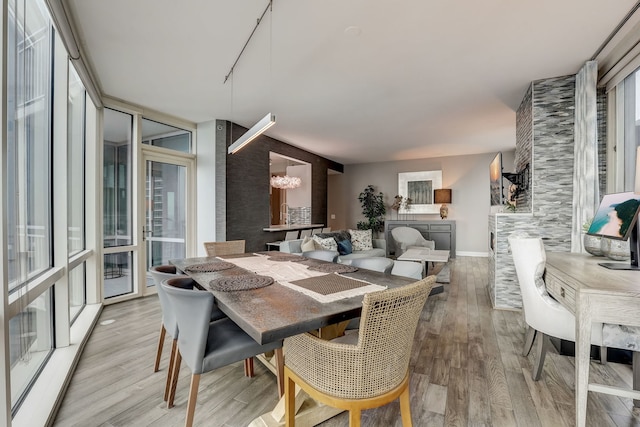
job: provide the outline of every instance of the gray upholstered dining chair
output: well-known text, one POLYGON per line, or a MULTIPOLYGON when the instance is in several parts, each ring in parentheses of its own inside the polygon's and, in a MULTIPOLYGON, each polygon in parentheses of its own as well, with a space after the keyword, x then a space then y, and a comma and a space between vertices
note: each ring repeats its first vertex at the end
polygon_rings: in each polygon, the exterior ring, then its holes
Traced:
POLYGON ((350 426, 359 426, 361 410, 382 406, 399 397, 403 426, 411 426, 409 387, 409 364, 414 335, 421 312, 435 281, 435 276, 404 286, 366 294, 363 300, 361 327, 357 334, 350 334, 328 342, 307 333, 284 339, 287 352, 284 371, 285 379, 285 410, 287 426, 295 426, 295 385, 297 385, 313 398, 329 406, 349 410, 350 426))
POLYGON ((401 261, 395 260, 391 272, 392 275, 402 276, 419 280, 423 278, 423 268, 422 263, 411 261, 401 261))
POLYGON ((304 257, 325 261, 331 262, 335 262, 335 261, 339 255, 338 251, 324 250, 313 250, 311 251, 306 251, 301 254, 304 257))
MULTIPOLYGON (((150 268, 150 272, 155 283, 162 313, 161 327, 154 366, 154 372, 158 372, 165 338, 167 334, 172 338, 172 343, 164 395, 164 400, 167 401, 170 387, 170 381, 177 344, 178 331, 176 318, 174 313, 170 306, 165 292, 161 285, 164 280, 175 278, 182 278, 189 281, 193 281, 189 277, 178 272, 175 266, 169 265, 158 265, 150 268)), ((211 312, 210 318, 211 322, 227 316, 214 305, 211 312)))
POLYGON ((368 257, 366 258, 356 258, 351 261, 350 265, 354 267, 361 268, 384 273, 385 274, 390 274, 392 268, 395 262, 391 259, 382 257, 368 257))
POLYGON ((224 318, 210 323, 210 313, 214 305, 214 296, 209 292, 200 291, 186 285, 183 279, 167 279, 161 285, 166 293, 168 301, 175 314, 179 331, 178 338, 178 345, 172 375, 168 406, 172 408, 174 400, 182 359, 192 372, 186 415, 185 426, 190 427, 193 421, 200 377, 204 373, 209 372, 223 366, 253 357, 258 354, 282 348, 282 341, 261 345, 248 335, 229 318, 224 318))
POLYGON ((407 249, 416 248, 424 248, 435 249, 435 242, 430 240, 426 240, 417 229, 409 227, 396 227, 391 229, 391 234, 394 241, 395 241, 396 251, 395 255, 398 256, 402 255, 407 249))

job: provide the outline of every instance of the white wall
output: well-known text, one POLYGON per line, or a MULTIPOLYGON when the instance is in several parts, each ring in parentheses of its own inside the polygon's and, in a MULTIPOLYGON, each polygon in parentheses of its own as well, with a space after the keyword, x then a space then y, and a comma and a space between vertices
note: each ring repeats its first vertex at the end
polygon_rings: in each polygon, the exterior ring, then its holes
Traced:
POLYGON ((300 178, 302 182, 299 188, 286 190, 286 201, 289 208, 298 207, 311 207, 311 198, 312 181, 311 165, 297 165, 295 166, 287 166, 286 171, 287 175, 300 178))
MULTIPOLYGON (((358 195, 367 185, 372 184, 377 191, 382 191, 387 208, 386 219, 396 219, 396 212, 389 209, 394 197, 398 192, 398 173, 424 171, 441 170, 443 187, 452 189, 452 202, 449 206, 449 219, 456 221, 457 238, 456 243, 458 255, 486 256, 488 244, 488 217, 490 209, 489 180, 489 164, 495 156, 494 152, 484 154, 421 159, 352 165, 346 165, 344 174, 329 177, 329 199, 328 214, 336 213, 336 220, 329 220, 329 224, 335 228, 355 228, 357 222, 364 219, 358 199, 358 195), (343 193, 341 204, 333 195, 343 193)), ((504 172, 513 172, 515 151, 503 151, 504 172)), ((412 218, 424 220, 440 220, 439 215, 416 215, 412 218)))
POLYGON ((198 124, 197 129, 197 137, 196 152, 197 158, 196 171, 196 182, 197 195, 196 199, 197 207, 197 252, 198 256, 205 256, 204 246, 203 242, 208 241, 216 241, 216 212, 215 181, 215 153, 216 147, 215 140, 216 124, 215 120, 198 124))

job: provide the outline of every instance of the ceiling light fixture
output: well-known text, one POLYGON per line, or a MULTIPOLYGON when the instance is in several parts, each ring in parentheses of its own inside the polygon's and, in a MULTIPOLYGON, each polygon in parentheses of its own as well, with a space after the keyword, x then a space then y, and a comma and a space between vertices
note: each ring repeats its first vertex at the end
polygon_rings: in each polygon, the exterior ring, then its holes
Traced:
POLYGON ((270 179, 270 185, 275 188, 284 189, 290 189, 299 188, 301 185, 301 178, 298 177, 285 175, 286 176, 272 176, 270 179))
MULTIPOLYGON (((234 154, 263 133, 269 128, 275 124, 276 119, 274 114, 269 113, 246 132, 231 145, 228 148, 228 154, 234 154)), ((270 0, 267 6, 258 20, 253 30, 245 43, 238 56, 225 77, 224 82, 225 84, 231 75, 232 76, 235 67, 250 41, 265 15, 268 10, 272 11, 273 0, 270 0)))
POLYGON ((275 124, 275 116, 271 113, 269 113, 263 118, 231 145, 228 148, 228 154, 234 154, 260 135, 269 128, 275 124))

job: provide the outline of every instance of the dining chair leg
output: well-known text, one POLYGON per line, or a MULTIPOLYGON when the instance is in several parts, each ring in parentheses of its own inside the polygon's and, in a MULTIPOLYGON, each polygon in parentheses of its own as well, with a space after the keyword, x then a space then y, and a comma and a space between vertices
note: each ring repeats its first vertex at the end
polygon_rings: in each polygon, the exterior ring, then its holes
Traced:
POLYGON ((167 403, 167 408, 172 408, 174 405, 174 401, 179 373, 181 362, 181 355, 178 347, 176 352, 174 364, 171 376, 172 376, 169 397, 167 403))
POLYGON ((189 394, 187 408, 187 414, 185 422, 185 427, 192 427, 193 423, 196 402, 197 398, 200 376, 200 374, 192 374, 189 394))
POLYGON ((167 377, 165 386, 164 401, 167 401, 169 394, 171 386, 172 377, 175 361, 175 357, 177 349, 177 339, 173 339, 172 344, 167 377))
POLYGON ((401 415, 403 427, 412 427, 412 423, 410 403, 409 389, 408 385, 400 396, 399 399, 400 403, 401 415))
POLYGON ((253 357, 251 357, 244 360, 244 371, 245 377, 251 378, 254 377, 254 362, 253 357))
POLYGON ((277 382, 278 388, 278 392, 280 399, 284 394, 285 383, 284 370, 284 358, 283 351, 282 347, 275 349, 274 354, 275 352, 275 363, 277 382))
POLYGON ((538 381, 541 377, 542 372, 547 350, 550 343, 549 337, 540 331, 539 335, 539 340, 536 351, 536 357, 537 361, 533 368, 532 372, 532 376, 534 381, 538 381))
POLYGON ((287 375, 284 382, 285 412, 285 427, 295 427, 295 382, 287 375))
POLYGON ((154 368, 154 372, 158 372, 164 342, 166 331, 166 330, 163 323, 161 321, 161 325, 159 339, 157 348, 157 352, 155 360, 154 368))
POLYGON ((607 354, 608 356, 607 346, 600 346, 600 364, 605 365, 607 364, 607 354))
POLYGON ((533 345, 537 332, 537 330, 530 326, 527 326, 527 329, 525 333, 524 345, 522 355, 526 358, 529 354, 533 345))
MULTIPOLYGON (((634 390, 640 390, 640 354, 637 350, 632 353, 632 364, 633 382, 632 382, 634 390)), ((634 398, 634 407, 639 408, 640 406, 640 400, 634 398)))
POLYGON ((349 410, 349 427, 360 427, 361 415, 361 410, 357 408, 355 408, 349 410))

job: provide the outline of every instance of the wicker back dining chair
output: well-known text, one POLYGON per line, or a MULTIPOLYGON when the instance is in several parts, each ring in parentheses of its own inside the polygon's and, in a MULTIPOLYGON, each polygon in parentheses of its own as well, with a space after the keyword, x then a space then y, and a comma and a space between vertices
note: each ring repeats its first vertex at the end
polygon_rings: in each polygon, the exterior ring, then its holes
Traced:
MULTIPOLYGON (((162 313, 161 327, 154 366, 154 372, 158 372, 165 338, 167 334, 172 340, 172 344, 164 393, 164 400, 167 401, 169 392, 171 373, 173 369, 173 364, 177 347, 178 329, 175 314, 170 306, 165 292, 161 285, 164 280, 176 278, 180 278, 188 281, 193 285, 193 280, 187 276, 182 274, 172 265, 162 265, 151 267, 149 271, 155 283, 162 313)), ((210 320, 215 321, 227 316, 214 305, 211 313, 210 320)))
POLYGON ((284 339, 287 352, 284 371, 285 379, 285 402, 286 426, 295 426, 295 385, 297 385, 313 398, 324 404, 349 411, 350 427, 359 426, 361 410, 382 406, 399 397, 403 426, 411 426, 409 390, 409 364, 414 335, 421 312, 435 281, 435 277, 431 276, 424 279, 402 287, 371 293, 364 296, 359 334, 349 334, 332 341, 324 341, 308 333, 284 339))
POLYGON ((253 358, 255 355, 276 350, 276 360, 282 360, 282 340, 262 345, 258 343, 227 317, 210 323, 209 315, 214 305, 214 296, 209 292, 203 292, 185 285, 184 279, 167 279, 161 285, 166 293, 170 307, 174 310, 179 331, 178 344, 171 381, 171 387, 167 406, 172 407, 174 401, 182 359, 192 372, 187 408, 185 426, 190 427, 193 423, 194 414, 198 391, 200 375, 224 366, 249 358, 253 358))
POLYGON ((204 242, 205 250, 208 256, 212 257, 213 256, 240 254, 245 252, 245 240, 231 240, 233 241, 211 242, 204 242))

